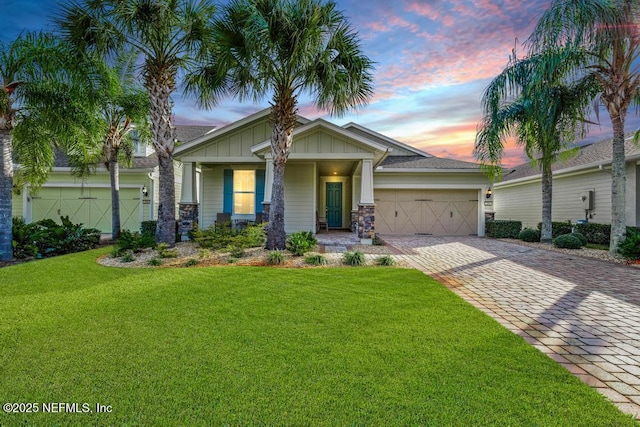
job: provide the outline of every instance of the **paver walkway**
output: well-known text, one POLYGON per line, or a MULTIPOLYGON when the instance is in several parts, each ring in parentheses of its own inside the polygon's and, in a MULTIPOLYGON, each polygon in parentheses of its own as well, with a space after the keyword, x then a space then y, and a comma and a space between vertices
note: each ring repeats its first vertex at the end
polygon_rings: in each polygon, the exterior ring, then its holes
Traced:
POLYGON ((577 256, 567 255, 487 238, 471 237, 383 236, 381 238, 398 253, 398 257, 437 280, 559 363, 572 373, 610 399, 622 410, 640 418, 640 269, 577 256))

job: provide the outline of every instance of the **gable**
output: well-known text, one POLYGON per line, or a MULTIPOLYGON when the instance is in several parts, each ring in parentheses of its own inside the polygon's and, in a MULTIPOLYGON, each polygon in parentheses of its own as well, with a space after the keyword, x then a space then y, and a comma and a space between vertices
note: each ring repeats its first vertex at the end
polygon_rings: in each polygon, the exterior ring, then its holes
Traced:
POLYGON ((318 129, 310 132, 295 136, 291 151, 293 158, 297 154, 335 154, 337 155, 349 153, 371 153, 372 149, 368 149, 341 135, 335 134, 322 129, 318 129))
MULTIPOLYGON (((272 131, 270 124, 270 109, 266 109, 230 124, 176 148, 175 157, 180 160, 187 161, 258 161, 250 149, 257 144, 270 139, 272 131)), ((309 120, 298 116, 298 126, 304 126, 309 120)))
POLYGON ((218 158, 225 157, 253 157, 251 150, 252 146, 269 138, 271 134, 271 129, 268 118, 266 117, 218 137, 214 136, 208 141, 191 150, 183 154, 189 157, 202 158, 207 158, 214 157, 218 158))

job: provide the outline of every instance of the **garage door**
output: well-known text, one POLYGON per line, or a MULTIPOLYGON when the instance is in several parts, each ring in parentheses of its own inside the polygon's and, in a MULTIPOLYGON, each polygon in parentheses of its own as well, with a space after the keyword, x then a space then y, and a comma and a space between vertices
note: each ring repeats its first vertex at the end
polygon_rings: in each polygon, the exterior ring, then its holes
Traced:
MULTIPOLYGON (((81 223, 88 228, 96 228, 105 233, 111 233, 111 192, 110 188, 44 187, 36 194, 32 196, 32 221, 48 218, 60 223, 60 216, 68 216, 73 223, 81 223)), ((140 226, 139 214, 140 210, 140 194, 138 188, 120 188, 120 213, 122 229, 139 230, 140 226)))
POLYGON ((476 235, 478 228, 478 190, 375 190, 375 197, 376 207, 375 228, 378 233, 399 234, 456 235, 476 235))

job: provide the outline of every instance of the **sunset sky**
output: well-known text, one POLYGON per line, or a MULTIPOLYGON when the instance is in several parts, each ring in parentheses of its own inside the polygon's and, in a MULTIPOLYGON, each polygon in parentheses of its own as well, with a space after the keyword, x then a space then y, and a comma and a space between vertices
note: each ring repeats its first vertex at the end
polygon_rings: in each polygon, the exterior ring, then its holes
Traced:
MULTIPOLYGON (((375 73, 375 95, 369 105, 344 117, 332 118, 316 110, 303 98, 298 113, 308 118, 323 117, 339 125, 352 121, 437 156, 473 161, 472 150, 477 126, 481 116, 481 96, 489 81, 503 69, 514 46, 526 40, 537 20, 551 1, 547 0, 337 0, 338 6, 348 17, 362 39, 364 53, 377 63, 375 73)), ((2 41, 11 42, 22 30, 51 30, 50 18, 56 7, 56 2, 47 0, 0 0, 2 41)), ((233 99, 224 99, 211 111, 202 110, 192 101, 177 93, 175 97, 175 124, 208 124, 222 126, 268 106, 268 98, 257 104, 239 102, 233 99)), ((589 139, 594 140, 611 136, 608 116, 604 111, 599 115, 602 125, 593 127, 589 139)), ((504 161, 506 167, 527 161, 520 147, 508 147, 504 161)), ((627 131, 637 130, 639 122, 636 115, 628 121, 627 131)))

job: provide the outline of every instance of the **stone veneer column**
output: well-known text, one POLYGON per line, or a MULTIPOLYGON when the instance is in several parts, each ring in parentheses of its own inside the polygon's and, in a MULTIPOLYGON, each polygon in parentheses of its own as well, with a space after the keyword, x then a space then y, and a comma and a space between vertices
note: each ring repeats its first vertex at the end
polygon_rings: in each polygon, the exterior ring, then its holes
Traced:
POLYGON ((361 244, 372 244, 373 239, 375 235, 375 204, 358 204, 358 236, 361 240, 361 244))
POLYGON ((357 232, 358 228, 358 210, 351 210, 350 230, 353 232, 357 232))
POLYGON ((262 210, 263 216, 263 222, 269 222, 270 206, 270 202, 263 202, 262 204, 263 212, 262 210))
POLYGON ((179 224, 178 231, 183 241, 188 240, 188 233, 196 228, 198 223, 198 203, 188 203, 181 202, 179 205, 179 224))

